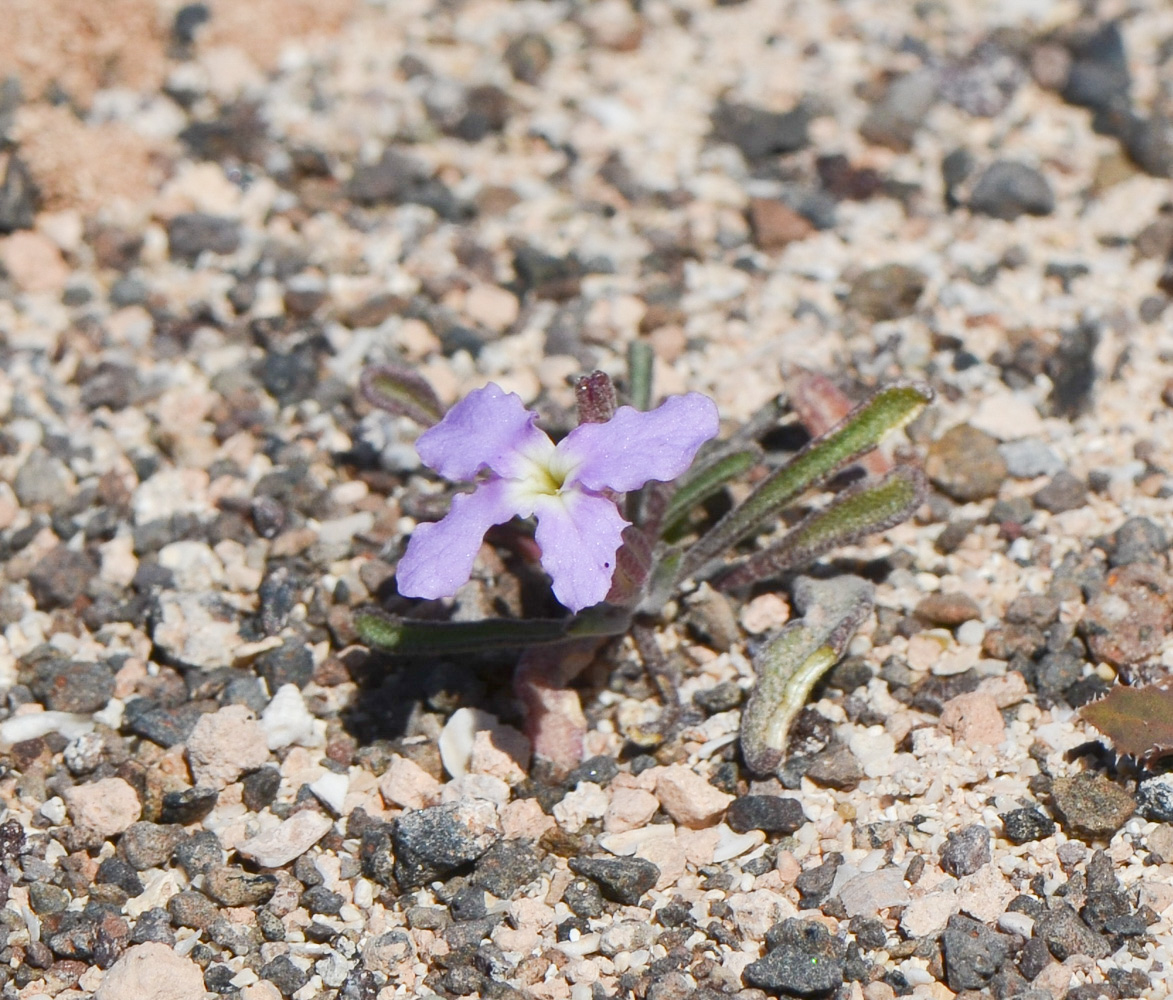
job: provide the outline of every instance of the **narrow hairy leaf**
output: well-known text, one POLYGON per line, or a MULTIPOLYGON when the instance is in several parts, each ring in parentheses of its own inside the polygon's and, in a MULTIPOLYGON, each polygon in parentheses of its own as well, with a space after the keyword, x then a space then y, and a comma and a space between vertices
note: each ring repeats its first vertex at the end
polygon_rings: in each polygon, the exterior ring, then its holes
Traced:
POLYGON ((636 409, 644 411, 651 409, 654 354, 651 345, 644 341, 635 340, 628 345, 627 357, 630 403, 636 409))
POLYGON ((443 417, 445 410, 431 386, 421 375, 411 369, 394 365, 370 366, 363 371, 360 380, 360 393, 372 405, 398 416, 405 416, 426 427, 436 424, 443 417))
POLYGON ((353 622, 362 644, 387 654, 406 657, 430 657, 526 647, 562 641, 567 637, 567 621, 535 619, 522 620, 490 619, 468 622, 440 622, 399 619, 376 608, 364 608, 355 613, 353 622))
POLYGON ((926 489, 923 473, 916 466, 900 465, 880 480, 865 480, 842 492, 827 506, 810 514, 776 544, 720 572, 714 586, 727 590, 749 585, 806 565, 833 549, 858 542, 864 537, 903 522, 924 500, 926 489))
POLYGON ((790 727, 822 675, 837 662, 860 624, 867 618, 873 608, 874 586, 855 576, 842 576, 823 581, 800 576, 794 587, 794 602, 804 617, 785 626, 754 658, 757 683, 743 710, 740 737, 743 758, 751 771, 763 775, 775 772, 785 757, 790 727))
POLYGON ((689 514, 697 507, 720 491, 728 483, 737 477, 744 474, 758 462, 761 456, 761 450, 754 448, 719 456, 713 461, 687 473, 678 483, 663 513, 659 535, 664 538, 673 538, 685 525, 689 514))
POLYGON ((1121 755, 1130 755, 1146 761, 1173 754, 1173 685, 1166 683, 1135 687, 1118 684, 1103 698, 1085 705, 1079 711, 1079 716, 1109 738, 1114 749, 1121 755))

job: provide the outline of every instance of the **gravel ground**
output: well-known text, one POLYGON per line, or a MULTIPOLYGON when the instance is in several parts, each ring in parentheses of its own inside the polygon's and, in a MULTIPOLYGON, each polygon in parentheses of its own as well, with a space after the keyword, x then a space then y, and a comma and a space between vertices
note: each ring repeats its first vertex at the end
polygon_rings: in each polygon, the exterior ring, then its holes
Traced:
MULTIPOLYGON (((428 996, 552 1000, 802 997, 1088 999, 1168 996, 1173 953, 1173 779, 1116 758, 1074 712, 1117 678, 1157 677, 1173 662, 1173 584, 1169 564, 1173 383, 1173 9, 1164 3, 760 1, 255 0, 246 4, 110 0, 104 22, 79 0, 9 0, 0 56, 0 403, 0 985, 4 998, 363 1000, 428 996), (374 601, 402 611, 392 572, 413 525, 445 510, 445 487, 419 467, 412 423, 372 410, 355 392, 363 365, 391 361, 416 365, 447 404, 492 379, 568 427, 575 375, 599 368, 620 378, 632 340, 654 345, 658 392, 706 391, 719 402, 726 433, 810 370, 830 375, 851 399, 896 376, 927 380, 939 400, 906 434, 934 486, 915 519, 834 560, 876 581, 877 609, 796 723, 791 756, 769 781, 744 770, 734 740, 756 646, 790 614, 785 588, 729 598, 699 590, 659 632, 660 645, 682 676, 683 726, 658 747, 632 742, 658 704, 630 643, 609 645, 577 682, 588 726, 585 761, 567 775, 531 757, 504 658, 398 665, 355 645, 351 612, 374 601)), ((539 574, 486 546, 470 584, 434 610, 463 619, 551 610, 539 574)))

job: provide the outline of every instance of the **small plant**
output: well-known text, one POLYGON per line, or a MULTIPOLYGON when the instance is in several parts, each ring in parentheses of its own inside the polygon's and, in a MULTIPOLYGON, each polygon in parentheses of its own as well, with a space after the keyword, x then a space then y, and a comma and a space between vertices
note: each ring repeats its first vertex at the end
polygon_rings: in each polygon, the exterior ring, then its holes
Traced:
POLYGON ((1147 765, 1173 754, 1173 682, 1165 682, 1134 686, 1118 683, 1103 697, 1082 707, 1078 714, 1108 738, 1113 749, 1121 755, 1132 756, 1147 765))
MULTIPOLYGON (((906 381, 882 387, 830 428, 818 428, 808 445, 762 479, 742 503, 708 526, 701 507, 764 460, 759 440, 775 427, 784 413, 784 400, 775 400, 725 440, 718 442, 716 406, 698 393, 672 397, 651 410, 651 351, 639 343, 629 355, 630 405, 620 407, 610 378, 598 371, 576 383, 579 426, 556 445, 534 425, 538 416, 494 385, 475 391, 445 414, 432 389, 415 372, 387 365, 364 372, 361 390, 370 403, 428 426, 417 445, 422 460, 446 479, 481 480, 473 494, 457 494, 445 519, 417 527, 397 570, 403 596, 446 597, 467 581, 483 536, 491 525, 536 515, 536 543, 558 600, 574 613, 566 618, 440 622, 394 617, 375 607, 358 610, 354 624, 363 643, 392 656, 430 658, 508 648, 524 650, 513 680, 536 752, 567 768, 578 762, 584 726, 576 695, 564 688, 608 639, 629 633, 666 706, 651 743, 672 729, 677 707, 674 679, 654 637, 669 601, 702 580, 719 590, 738 590, 794 572, 834 549, 902 522, 923 501, 924 476, 915 464, 901 463, 854 483, 763 548, 748 545, 774 529, 787 507, 872 451, 885 436, 914 419, 933 398, 929 387, 906 381)), ((872 587, 851 576, 822 581, 800 578, 794 585, 795 606, 805 615, 782 629, 755 657, 757 684, 743 714, 741 740, 745 762, 760 774, 775 770, 785 753, 788 728, 820 676, 835 663, 872 607, 872 587)))

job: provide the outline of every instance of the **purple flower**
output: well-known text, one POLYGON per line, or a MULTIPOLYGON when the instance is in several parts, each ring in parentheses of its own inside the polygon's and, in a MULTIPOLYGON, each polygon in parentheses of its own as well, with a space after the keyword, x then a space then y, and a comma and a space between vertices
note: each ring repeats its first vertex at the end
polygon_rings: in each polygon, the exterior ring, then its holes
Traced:
POLYGON ((422 461, 448 480, 469 480, 489 470, 474 492, 455 495, 450 512, 439 522, 418 525, 396 570, 400 594, 433 599, 452 595, 468 578, 486 530, 516 516, 537 518, 536 539, 557 600, 574 612, 603 601, 610 587, 623 529, 629 525, 605 491, 620 493, 638 489, 650 480, 671 480, 687 470, 700 446, 718 432, 718 413, 713 401, 697 392, 671 397, 654 410, 645 413, 624 405, 607 422, 581 424, 556 445, 535 424, 539 415, 526 409, 520 397, 491 383, 457 403, 440 422, 421 435, 416 446, 422 461))

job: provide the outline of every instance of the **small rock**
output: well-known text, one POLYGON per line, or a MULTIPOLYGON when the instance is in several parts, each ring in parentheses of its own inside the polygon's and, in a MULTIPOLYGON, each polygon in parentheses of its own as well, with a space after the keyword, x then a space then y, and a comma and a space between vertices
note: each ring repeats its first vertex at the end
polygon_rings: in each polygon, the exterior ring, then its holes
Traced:
POLYGON ((123 834, 118 843, 118 854, 136 870, 140 871, 166 865, 175 849, 185 836, 182 827, 175 825, 161 825, 154 823, 141 821, 132 824, 123 834))
POLYGON ((62 912, 67 908, 71 900, 70 894, 64 889, 51 883, 42 881, 36 881, 29 885, 29 897, 30 905, 34 913, 43 916, 62 912))
POLYGON ((951 735, 955 743, 972 746, 998 746, 1005 737, 1005 724, 996 701, 990 694, 975 691, 961 694, 950 699, 944 704, 938 724, 940 731, 951 735))
POLYGON ((735 832, 742 833, 752 830, 761 830, 767 833, 791 834, 806 822, 807 818, 800 802, 794 798, 771 795, 744 795, 732 802, 727 810, 726 821, 735 832))
POLYGON ((1055 823, 1034 807, 1022 807, 999 815, 1003 823, 1003 834, 1006 839, 1016 844, 1030 843, 1051 836, 1056 828, 1055 823))
POLYGON ((35 697, 49 710, 83 714, 87 714, 99 711, 107 705, 114 691, 114 674, 108 665, 101 663, 78 662, 60 659, 53 659, 37 663, 30 687, 35 697))
POLYGON ((906 885, 903 870, 895 866, 870 872, 863 872, 848 879, 835 894, 849 917, 875 917, 880 910, 907 905, 912 898, 906 885))
POLYGON ((421 809, 434 805, 439 801, 441 788, 440 782, 412 760, 394 754, 379 782, 379 790, 385 802, 389 805, 407 809, 421 809))
POLYGON ((414 948, 410 935, 401 930, 392 930, 369 939, 363 949, 362 960, 364 968, 390 976, 403 967, 402 963, 412 960, 414 953, 414 948))
POLYGON ((1060 903, 1039 917, 1035 925, 1035 936, 1045 942, 1052 955, 1061 962, 1074 955, 1085 955, 1097 961, 1106 957, 1114 950, 1105 938, 1091 930, 1079 917, 1075 910, 1067 903, 1060 903))
POLYGON ((864 271, 853 281, 847 297, 847 306, 874 321, 887 321, 897 319, 912 313, 927 284, 927 276, 920 270, 903 264, 891 263, 864 271))
POLYGON ((508 899, 540 875, 542 867, 540 857, 529 840, 500 840, 477 860, 471 881, 473 885, 488 891, 500 899, 508 899))
POLYGON ((806 775, 817 784, 841 790, 849 790, 857 787, 864 777, 864 772, 856 758, 847 747, 839 745, 830 747, 816 755, 806 775))
POLYGON ((970 195, 968 205, 971 211, 1007 221, 1015 219, 1024 214, 1042 216, 1051 214, 1055 207, 1054 193, 1044 175, 1035 168, 1019 162, 1000 160, 990 165, 979 177, 970 195))
POLYGON ((167 910, 174 925, 178 927, 206 930, 220 917, 220 911, 212 901, 202 893, 194 890, 185 890, 177 893, 167 901, 167 910))
POLYGON ((1009 942, 1007 937, 970 918, 954 914, 949 920, 941 940, 948 986, 952 990, 983 989, 1003 965, 1008 952, 1009 942))
POLYGON ((720 791, 686 765, 673 765, 662 770, 657 779, 655 793, 662 807, 678 824, 695 829, 711 826, 718 822, 733 797, 720 791))
POLYGON ((1137 563, 1117 568, 1109 575, 1104 588, 1087 606, 1081 626, 1093 656, 1117 666, 1135 664, 1160 651, 1166 635, 1173 629, 1173 582, 1159 567, 1145 563, 1137 563))
POLYGON ((958 592, 946 593, 937 592, 926 596, 919 601, 913 612, 915 616, 930 625, 954 628, 968 621, 981 619, 981 610, 975 601, 967 595, 958 592))
POLYGON ((494 804, 477 798, 423 809, 400 816, 393 827, 392 837, 395 847, 395 876, 402 888, 416 888, 459 866, 476 860, 501 838, 501 829, 494 804))
POLYGON ((844 947, 824 925, 813 920, 789 918, 768 931, 767 942, 770 949, 763 958, 745 967, 744 978, 747 984, 774 994, 815 996, 828 993, 842 985, 844 970, 844 947))
POLYGON ((1050 401, 1051 407, 1056 415, 1071 419, 1086 411, 1091 405, 1096 373, 1094 362, 1094 354, 1100 339, 1099 327, 1091 321, 1086 321, 1063 334, 1057 347, 1045 364, 1046 373, 1053 383, 1050 401))
POLYGON ((1008 474, 1016 479, 1031 479, 1044 475, 1054 475, 1063 469, 1062 460, 1048 447, 1036 438, 1025 438, 1015 441, 1009 441, 999 446, 999 452, 1006 463, 1008 474))
POLYGON ((121 834, 141 816, 141 805, 134 788, 122 778, 110 777, 86 784, 78 785, 64 790, 63 797, 75 826, 90 830, 105 838, 121 834))
POLYGON ((637 905, 641 897, 655 885, 660 876, 660 870, 654 863, 638 858, 600 858, 596 859, 572 858, 567 862, 571 871, 590 879, 598 885, 603 895, 616 902, 628 905, 637 905))
POLYGON ((752 198, 749 203, 748 216, 755 247, 766 252, 781 250, 791 243, 804 239, 816 231, 811 222, 784 202, 770 198, 752 198))
POLYGON ((1110 838, 1136 811, 1136 803, 1128 793, 1104 776, 1088 772, 1083 772, 1073 777, 1062 777, 1054 780, 1052 787, 1055 808, 1064 831, 1071 837, 1093 840, 1110 838))
POLYGON ((162 823, 185 825, 198 822, 209 814, 218 800, 219 792, 216 788, 193 787, 176 791, 166 792, 162 798, 159 818, 162 823))
POLYGON ((641 948, 647 948, 652 944, 654 933, 652 926, 645 921, 621 920, 611 924, 604 932, 600 940, 600 952, 607 957, 612 958, 622 953, 628 954, 641 948))
POLYGON ((240 225, 236 220, 203 213, 187 213, 174 216, 167 225, 168 240, 171 258, 192 263, 205 251, 217 254, 232 254, 240 247, 240 225))
POLYGON ((513 39, 506 48, 503 57, 513 77, 518 81, 533 85, 538 83, 553 59, 553 50, 548 40, 542 35, 534 33, 527 33, 513 39))
POLYGON ((1086 504, 1088 495, 1087 484, 1066 470, 1060 470, 1048 484, 1035 493, 1032 499, 1035 506, 1054 514, 1080 508, 1086 504))
POLYGON ((260 967, 259 974, 263 979, 267 980, 277 987, 283 997, 290 997, 309 982, 309 976, 295 964, 287 954, 280 954, 260 967))
POLYGON ((1135 563, 1159 563, 1168 549, 1168 539, 1161 527, 1147 517, 1132 517, 1125 521, 1113 534, 1111 547, 1108 554, 1110 565, 1115 568, 1135 563))
POLYGON ((925 464, 925 471, 934 485, 958 502, 968 502, 996 495, 1007 475, 1006 464, 999 452, 996 440, 989 435, 963 423, 951 429, 930 445, 925 464))
POLYGON ((1071 47, 1072 60, 1062 91, 1062 98, 1072 104, 1101 112, 1125 111, 1129 107, 1131 80, 1124 40, 1117 22, 1109 21, 1071 47))
POLYGON ((75 487, 75 478, 69 468, 61 459, 40 448, 33 450, 20 467, 11 486, 22 506, 55 508, 72 493, 75 487))
POLYGON ((949 874, 959 877, 973 874, 991 861, 991 838, 989 830, 981 824, 973 824, 948 834, 946 844, 942 849, 940 857, 942 869, 949 874))
POLYGON ((1142 816, 1149 820, 1164 823, 1173 823, 1173 772, 1155 775, 1141 782, 1137 790, 1137 806, 1142 816))
POLYGON ((152 640, 171 661, 199 669, 213 669, 231 665, 233 651, 243 643, 235 613, 217 592, 189 593, 168 590, 158 594, 156 611, 153 621, 152 640))
POLYGON ((660 806, 659 800, 652 793, 640 788, 621 787, 613 790, 610 801, 603 818, 604 830, 608 833, 618 833, 641 828, 647 825, 660 806))
POLYGON ((73 604, 84 592, 91 579, 97 574, 99 567, 86 553, 73 550, 62 544, 55 547, 37 562, 28 575, 29 587, 40 611, 50 611, 73 604))
POLYGON ((265 766, 244 776, 241 780, 242 788, 242 800, 249 810, 259 811, 272 804, 277 795, 281 780, 281 773, 279 767, 265 766))
POLYGON ((318 812, 306 809, 295 813, 274 829, 267 831, 241 843, 237 848, 238 853, 262 867, 278 868, 303 855, 332 828, 333 824, 330 818, 318 812))
POLYGON ((803 908, 815 908, 821 905, 830 893, 839 869, 843 862, 843 856, 836 852, 826 855, 822 864, 801 872, 795 880, 795 887, 800 893, 800 903, 803 908))
POLYGON ((20 230, 33 230, 40 199, 36 185, 28 169, 19 156, 10 153, 3 180, 0 184, 0 234, 7 234, 20 230))
POLYGON ((277 750, 294 744, 312 745, 315 738, 315 719, 307 708, 300 691, 293 683, 280 687, 261 715, 261 725, 266 735, 269 750, 277 750))
POLYGON ((808 131, 810 116, 801 106, 783 114, 749 106, 719 102, 713 112, 711 118, 714 133, 718 140, 734 144, 748 161, 789 154, 807 146, 810 141, 808 131))
POLYGON ((222 788, 235 781, 245 771, 258 768, 268 760, 269 749, 265 731, 250 710, 242 705, 231 705, 216 712, 201 716, 187 739, 187 754, 193 775, 199 784, 215 788, 222 788))
POLYGON ((223 864, 223 852, 219 839, 213 831, 199 831, 192 834, 177 846, 174 852, 175 861, 183 870, 190 880, 205 873, 214 866, 223 864))
POLYGON ((203 974, 199 966, 189 958, 177 954, 166 944, 147 942, 130 947, 105 974, 94 996, 94 1000, 127 1000, 132 997, 136 1000, 189 1000, 205 996, 203 974))
POLYGON ((860 126, 860 135, 869 142, 903 152, 911 149, 916 132, 923 125, 929 110, 937 98, 937 80, 934 71, 925 70, 907 74, 895 80, 889 85, 880 99, 871 107, 860 126))
POLYGON ((214 865, 205 872, 204 890, 221 905, 234 907, 260 904, 269 900, 277 889, 278 881, 275 876, 266 874, 251 874, 239 866, 223 865, 214 865))

